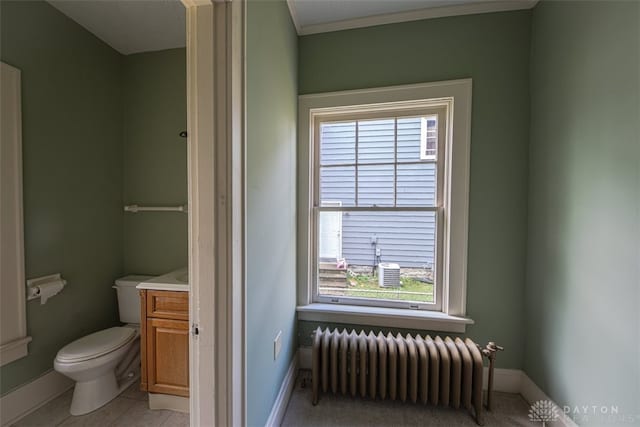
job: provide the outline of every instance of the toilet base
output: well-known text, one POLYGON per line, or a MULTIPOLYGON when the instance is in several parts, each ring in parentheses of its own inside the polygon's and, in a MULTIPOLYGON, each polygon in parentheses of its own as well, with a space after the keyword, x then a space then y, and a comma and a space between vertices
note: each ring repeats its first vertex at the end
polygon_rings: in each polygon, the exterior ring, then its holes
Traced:
POLYGON ((95 410, 106 404, 118 395, 120 391, 114 372, 111 372, 93 380, 84 382, 77 382, 75 386, 70 411, 71 415, 77 416, 86 414, 95 410))
POLYGON ((70 409, 70 414, 74 416, 84 415, 93 411, 103 406, 115 398, 135 382, 139 379, 139 375, 128 378, 119 384, 113 371, 108 374, 93 380, 84 382, 76 382, 70 409))

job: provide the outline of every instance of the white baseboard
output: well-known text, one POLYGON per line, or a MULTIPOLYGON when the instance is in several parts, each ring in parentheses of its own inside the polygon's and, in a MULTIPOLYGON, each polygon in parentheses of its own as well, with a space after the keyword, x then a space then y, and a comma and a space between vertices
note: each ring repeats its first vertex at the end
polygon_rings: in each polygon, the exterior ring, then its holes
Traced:
POLYGON ((287 406, 294 388, 299 368, 299 355, 295 353, 281 386, 278 394, 274 403, 270 414, 264 427, 277 427, 281 424, 285 414, 287 406))
POLYGON ((170 410, 183 413, 189 413, 189 398, 180 396, 162 394, 154 393, 148 393, 148 399, 149 409, 154 410, 159 410, 163 409, 170 410))
POLYGON ((52 369, 41 376, 30 382, 8 393, 0 398, 0 425, 5 426, 10 425, 34 411, 65 392, 74 386, 74 382, 70 379, 52 369))
MULTIPOLYGON (((558 407, 522 370, 512 369, 504 369, 496 368, 494 371, 494 391, 510 393, 519 393, 530 405, 540 400, 545 400, 553 402, 558 407)), ((298 351, 300 369, 311 370, 312 351, 311 347, 300 347, 298 351)), ((565 415, 563 411, 559 411, 560 417, 557 421, 553 422, 547 423, 548 426, 557 427, 577 427, 577 425, 572 419, 565 415)), ((487 390, 488 374, 488 368, 485 367, 483 378, 483 388, 487 390)))
MULTIPOLYGON (((538 401, 550 401, 559 408, 561 408, 545 393, 522 371, 522 380, 521 387, 519 392, 526 401, 530 404, 532 404, 538 401)), ((559 416, 558 420, 546 423, 547 426, 554 427, 579 427, 576 423, 561 410, 558 410, 559 416)))

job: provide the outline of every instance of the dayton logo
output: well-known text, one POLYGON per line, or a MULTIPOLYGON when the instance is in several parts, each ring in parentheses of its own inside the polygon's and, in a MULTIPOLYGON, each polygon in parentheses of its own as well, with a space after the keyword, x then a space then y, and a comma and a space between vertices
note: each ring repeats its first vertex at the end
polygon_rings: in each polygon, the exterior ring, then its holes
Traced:
POLYGON ((558 407, 552 402, 548 400, 540 400, 531 405, 528 416, 531 422, 541 422, 543 427, 545 427, 547 422, 551 422, 555 421, 559 419, 560 415, 558 411, 558 407))

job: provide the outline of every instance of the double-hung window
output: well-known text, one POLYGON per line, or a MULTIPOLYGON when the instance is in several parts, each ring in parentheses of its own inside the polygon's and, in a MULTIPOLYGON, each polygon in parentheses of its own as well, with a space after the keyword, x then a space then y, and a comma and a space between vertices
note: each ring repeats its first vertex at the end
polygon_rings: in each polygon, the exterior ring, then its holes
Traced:
POLYGON ((447 114, 447 105, 425 102, 422 106, 354 113, 328 114, 314 122, 317 164, 314 171, 315 195, 314 205, 316 238, 316 301, 414 308, 441 309, 441 288, 439 284, 442 256, 440 252, 442 236, 443 183, 447 114))
POLYGON ((471 88, 470 80, 302 96, 300 100, 301 158, 307 157, 309 166, 300 168, 300 197, 308 206, 300 216, 303 256, 298 268, 304 273, 301 304, 327 304, 438 311, 453 315, 464 315, 466 292, 466 254, 471 88))

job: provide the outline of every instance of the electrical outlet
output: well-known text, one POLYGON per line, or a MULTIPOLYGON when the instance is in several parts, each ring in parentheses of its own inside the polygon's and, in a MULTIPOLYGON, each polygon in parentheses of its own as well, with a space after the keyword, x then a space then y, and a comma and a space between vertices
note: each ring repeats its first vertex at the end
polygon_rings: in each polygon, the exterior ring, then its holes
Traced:
POLYGON ((276 360, 281 350, 282 343, 281 340, 282 331, 279 331, 275 338, 273 342, 273 354, 274 360, 276 360))
POLYGON ((379 256, 377 257, 381 256, 381 250, 380 248, 376 248, 376 256, 379 256))

